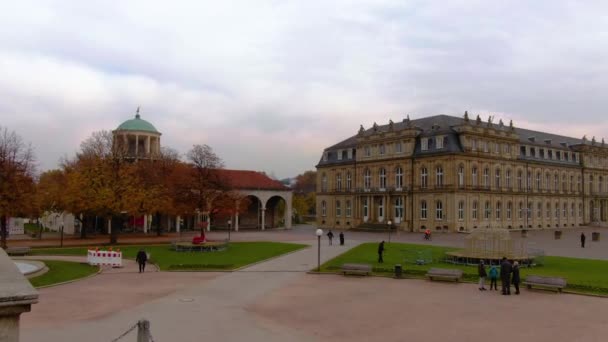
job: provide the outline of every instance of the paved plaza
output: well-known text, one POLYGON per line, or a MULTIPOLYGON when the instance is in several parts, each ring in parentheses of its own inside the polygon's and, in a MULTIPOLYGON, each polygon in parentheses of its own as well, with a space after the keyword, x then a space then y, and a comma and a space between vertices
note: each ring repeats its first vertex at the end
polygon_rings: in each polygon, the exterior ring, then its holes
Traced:
MULTIPOLYGON (((490 291, 479 292, 475 284, 431 282, 420 280, 397 280, 379 277, 348 277, 305 273, 316 267, 317 250, 313 227, 304 226, 288 231, 244 232, 231 235, 234 240, 298 241, 311 247, 247 267, 236 272, 158 272, 153 266, 145 274, 139 274, 134 263, 127 260, 123 269, 106 269, 99 275, 72 283, 40 290, 40 302, 32 307, 32 312, 22 315, 21 336, 23 341, 111 341, 143 317, 150 320, 154 341, 199 341, 212 339, 223 341, 404 341, 476 341, 484 338, 499 341, 528 340, 541 341, 604 341, 608 335, 608 298, 523 290, 521 295, 506 297, 490 291)), ((552 232, 532 232, 528 238, 531 243, 546 250, 547 254, 602 259, 608 259, 607 230, 600 230, 604 239, 599 242, 590 242, 591 229, 585 229, 588 239, 587 248, 581 249, 577 239, 581 230, 564 231, 563 240, 553 240, 552 232)), ((347 246, 328 246, 326 236, 322 241, 322 262, 338 255, 362 242, 388 240, 388 234, 347 232, 347 246)), ((431 244, 455 246, 462 246, 464 235, 458 234, 435 235, 431 244)), ((391 240, 423 243, 420 234, 392 234, 391 240)), ((226 232, 210 233, 212 238, 220 238, 226 232)), ((136 335, 132 332, 123 341, 134 341, 136 335)))

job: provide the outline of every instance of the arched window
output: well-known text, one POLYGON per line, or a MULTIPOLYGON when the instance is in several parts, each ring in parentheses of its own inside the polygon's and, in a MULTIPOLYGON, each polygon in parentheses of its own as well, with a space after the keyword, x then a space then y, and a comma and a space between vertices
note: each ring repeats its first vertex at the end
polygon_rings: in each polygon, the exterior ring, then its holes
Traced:
POLYGON ((473 220, 477 220, 478 203, 477 201, 473 201, 472 206, 472 218, 473 220))
POLYGON ((483 185, 485 188, 489 188, 490 187, 489 178, 489 170, 486 166, 483 171, 483 185))
POLYGON ((546 190, 550 191, 552 190, 550 178, 550 174, 548 173, 546 173, 545 178, 545 182, 546 190))
POLYGON ((346 175, 346 189, 349 190, 352 188, 352 178, 350 170, 346 175))
POLYGON ((325 173, 322 174, 321 186, 321 190, 322 192, 326 192, 327 190, 327 177, 325 173))
POLYGON ((542 204, 543 203, 539 202, 537 204, 537 215, 536 215, 538 219, 542 219, 542 204))
POLYGON ((369 214, 369 210, 368 199, 367 197, 363 197, 362 200, 362 204, 363 216, 365 220, 368 218, 369 214))
POLYGON ((512 216, 512 202, 509 201, 507 204, 507 219, 510 220, 511 220, 512 216))
POLYGON ((397 167, 395 171, 395 187, 398 189, 402 189, 403 187, 403 170, 401 167, 397 167))
POLYGON ((427 202, 424 200, 422 200, 421 203, 421 219, 426 219, 427 217, 427 202))
POLYGON ((380 189, 386 189, 386 170, 383 168, 382 167, 379 171, 379 185, 380 189))
POLYGON ((436 186, 438 187, 442 187, 443 185, 443 170, 442 166, 437 166, 436 169, 436 186))
POLYGON ((518 190, 523 192, 522 170, 518 170, 517 173, 517 178, 518 190))
POLYGON ((500 190, 501 186, 501 171, 498 167, 495 171, 495 186, 497 190, 500 190))
POLYGON ((537 191, 541 191, 542 190, 541 173, 539 172, 537 172, 536 177, 536 189, 537 191))
POLYGON ((397 218, 401 219, 400 220, 404 218, 404 203, 403 198, 399 196, 400 197, 395 198, 394 208, 395 212, 395 213, 394 217, 397 218))
POLYGON ((479 186, 478 185, 478 172, 477 167, 473 167, 472 170, 472 185, 475 187, 479 186))
POLYGON ((459 220, 463 220, 464 218, 464 202, 462 199, 458 204, 458 218, 459 220))
POLYGON ((421 188, 427 188, 428 186, 428 171, 426 167, 422 167, 421 172, 421 188))
POLYGON ((488 220, 491 216, 491 206, 489 201, 487 201, 485 202, 484 219, 488 220))
POLYGON ((562 177, 562 188, 561 186, 562 192, 566 192, 567 190, 567 178, 565 174, 563 174, 562 177))
POLYGON ((496 208, 495 212, 496 212, 495 216, 496 220, 500 220, 501 218, 501 213, 502 205, 500 201, 499 200, 496 204, 496 208))
POLYGON ((443 206, 442 201, 438 200, 436 203, 436 219, 438 220, 442 220, 443 218, 443 206))
POLYGON ((508 169, 506 171, 506 185, 508 189, 511 189, 511 171, 512 170, 508 169))
POLYGON ((327 205, 325 200, 324 199, 321 203, 321 214, 324 218, 326 216, 327 212, 327 205))
POLYGON ((464 166, 462 165, 461 164, 458 168, 458 186, 461 188, 465 187, 464 186, 464 166))
POLYGON ((345 211, 346 217, 351 217, 352 215, 352 205, 350 200, 346 200, 346 213, 345 211))
POLYGON ((368 190, 371 189, 371 170, 369 169, 365 169, 364 174, 364 189, 368 190))
POLYGON ((524 213, 523 203, 521 202, 519 202, 519 213, 518 215, 519 219, 522 219, 524 214, 523 211, 524 213))
POLYGON ((546 218, 549 219, 551 218, 551 208, 550 203, 546 203, 546 218))
POLYGON ((341 215, 341 202, 338 200, 336 200, 335 207, 336 205, 335 211, 336 209, 336 217, 340 217, 341 215))
POLYGON ((342 177, 341 173, 337 173, 336 178, 336 190, 338 191, 342 191, 342 177))
POLYGON ((554 176, 554 191, 558 192, 559 190, 559 177, 557 173, 554 176))

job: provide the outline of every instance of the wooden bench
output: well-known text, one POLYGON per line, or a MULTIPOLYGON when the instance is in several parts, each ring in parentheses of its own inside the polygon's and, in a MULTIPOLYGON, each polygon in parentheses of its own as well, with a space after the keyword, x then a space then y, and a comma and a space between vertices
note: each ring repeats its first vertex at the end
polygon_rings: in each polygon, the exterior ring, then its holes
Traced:
POLYGON ((434 268, 430 268, 426 274, 427 277, 431 280, 448 280, 459 281, 463 275, 463 271, 459 269, 450 269, 434 268))
POLYGON ((30 247, 9 247, 5 250, 8 255, 19 256, 23 256, 27 255, 30 251, 30 247))
POLYGON ((529 290, 534 286, 546 288, 556 288, 561 293, 563 288, 566 287, 567 283, 565 279, 560 277, 549 277, 533 275, 528 275, 523 283, 529 290))
POLYGON ((356 264, 348 263, 342 265, 341 270, 342 271, 344 275, 350 274, 369 275, 371 274, 372 270, 372 266, 368 264, 356 264))

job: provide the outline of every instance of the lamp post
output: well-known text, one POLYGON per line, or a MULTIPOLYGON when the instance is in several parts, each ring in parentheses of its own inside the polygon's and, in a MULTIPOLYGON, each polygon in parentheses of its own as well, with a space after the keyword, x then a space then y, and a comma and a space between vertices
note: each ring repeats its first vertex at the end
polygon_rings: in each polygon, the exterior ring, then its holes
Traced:
POLYGON ((320 243, 321 237, 323 233, 322 229, 317 229, 315 233, 317 237, 318 241, 318 264, 317 271, 320 272, 320 243))
POLYGON ((228 241, 230 241, 231 228, 232 222, 229 218, 228 223, 228 241))
POLYGON ((389 220, 387 223, 388 224, 389 234, 388 242, 390 243, 391 241, 391 237, 392 225, 392 221, 389 220))

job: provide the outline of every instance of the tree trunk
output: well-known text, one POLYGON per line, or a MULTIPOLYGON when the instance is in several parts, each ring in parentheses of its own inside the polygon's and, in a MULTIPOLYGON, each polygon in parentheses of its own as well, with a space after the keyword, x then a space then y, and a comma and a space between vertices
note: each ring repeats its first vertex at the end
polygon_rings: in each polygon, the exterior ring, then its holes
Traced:
POLYGON ((7 242, 6 242, 8 230, 7 223, 7 216, 5 215, 1 215, 0 218, 0 234, 1 248, 6 249, 7 247, 7 242))
POLYGON ((159 211, 157 211, 155 215, 156 217, 156 218, 157 236, 161 236, 162 227, 161 224, 161 215, 159 211))
POLYGON ((81 228, 80 237, 81 239, 85 239, 86 238, 87 222, 88 224, 90 220, 88 219, 86 215, 83 215, 82 221, 81 219, 77 219, 79 220, 81 224, 81 228))
POLYGON ((118 240, 118 230, 115 223, 116 219, 115 217, 110 217, 109 219, 111 228, 110 231, 110 239, 109 243, 112 245, 117 244, 118 240))

